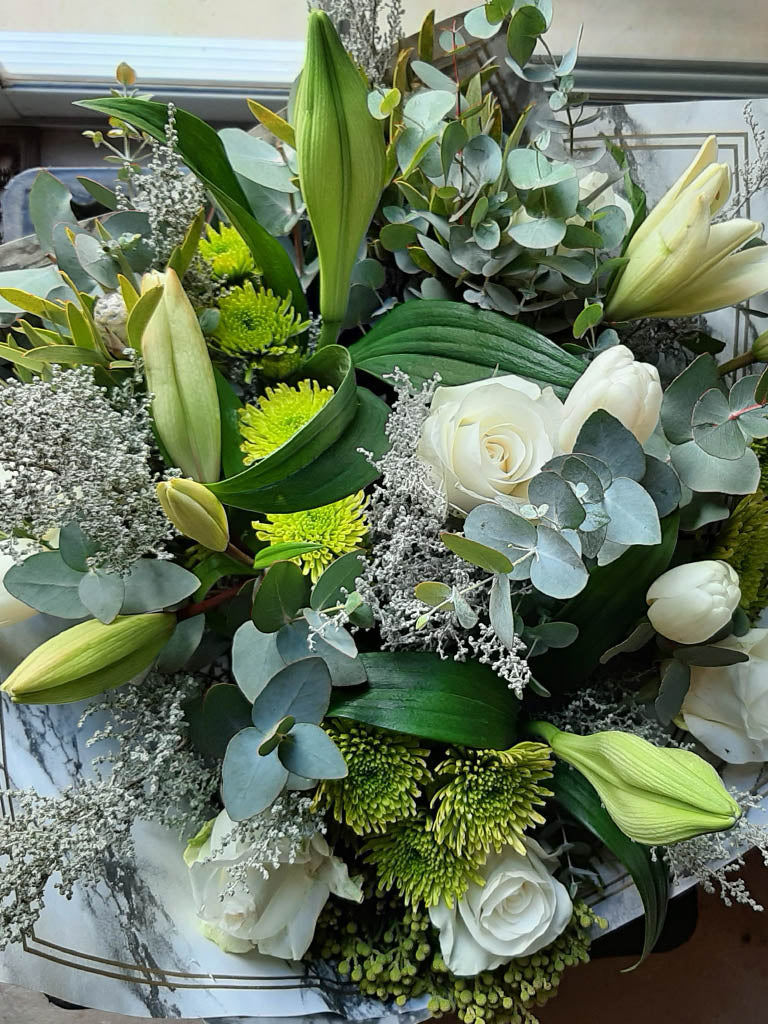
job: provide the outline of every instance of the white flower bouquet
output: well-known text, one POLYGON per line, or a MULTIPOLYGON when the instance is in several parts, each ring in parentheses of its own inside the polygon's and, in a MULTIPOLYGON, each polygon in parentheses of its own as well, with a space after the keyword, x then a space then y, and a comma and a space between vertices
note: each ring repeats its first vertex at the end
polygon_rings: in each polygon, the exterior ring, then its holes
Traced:
MULTIPOLYGON (((592 116, 574 87, 575 49, 555 60, 543 40, 552 16, 549 3, 491 0, 443 32, 427 17, 414 49, 396 49, 396 4, 384 35, 339 3, 311 12, 305 66, 286 118, 251 101, 259 131, 214 130, 191 114, 137 93, 133 71, 121 64, 112 96, 84 103, 110 119, 108 131, 88 133, 119 169, 116 191, 84 182, 108 213, 77 224, 64 185, 41 171, 30 204, 47 269, 1 275, 4 432, 0 438, 1 619, 7 639, 4 713, 27 766, 21 779, 10 763, 0 835, 2 943, 29 947, 52 886, 71 899, 131 864, 139 829, 177 829, 187 849, 162 863, 173 896, 217 955, 314 986, 342 1016, 455 1013, 464 1022, 532 1024, 567 968, 586 960, 600 921, 594 862, 611 856, 631 875, 645 910, 644 959, 660 937, 672 881, 691 874, 729 899, 752 899, 724 864, 755 844, 768 856, 768 833, 748 816, 760 795, 727 784, 735 765, 757 776, 768 755, 768 631, 758 625, 768 582, 768 372, 741 372, 768 360, 768 335, 756 329, 749 353, 719 360, 725 343, 706 332, 701 315, 768 291, 768 251, 711 139, 650 211, 619 147, 579 137, 592 116), (476 43, 498 37, 510 71, 542 93, 511 120, 494 95, 495 61, 475 67, 476 43), (77 769, 57 793, 28 787, 53 737, 77 769), (13 637, 39 623, 32 648, 16 658, 13 637)), ((274 997, 254 995, 244 1012, 273 1015, 274 997)))

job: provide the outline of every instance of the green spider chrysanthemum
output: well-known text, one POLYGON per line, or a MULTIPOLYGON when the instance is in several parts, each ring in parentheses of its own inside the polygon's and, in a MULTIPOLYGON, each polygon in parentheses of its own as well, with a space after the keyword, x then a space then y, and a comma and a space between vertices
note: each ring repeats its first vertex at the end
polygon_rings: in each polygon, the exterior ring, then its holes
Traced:
POLYGON ((274 295, 270 289, 255 289, 252 282, 246 281, 242 286, 234 288, 219 300, 219 322, 212 336, 227 355, 249 358, 252 366, 270 379, 285 377, 298 368, 303 358, 299 344, 292 340, 309 326, 294 310, 289 299, 274 295))
POLYGON ((431 776, 425 761, 428 751, 420 747, 415 737, 380 730, 364 724, 343 720, 325 723, 325 728, 342 754, 347 765, 348 774, 344 779, 324 781, 318 790, 318 798, 332 810, 334 817, 360 835, 383 832, 386 824, 413 816, 416 812, 416 798, 421 794, 421 787, 431 776))
POLYGON ((321 388, 317 381, 305 379, 292 388, 282 382, 273 387, 267 387, 257 406, 247 404, 239 413, 239 427, 243 440, 241 447, 247 464, 267 456, 287 441, 331 399, 335 390, 330 386, 321 388))
POLYGON ((441 775, 451 777, 434 795, 431 806, 435 809, 434 828, 439 841, 449 844, 457 854, 483 857, 492 848, 498 852, 508 844, 524 855, 526 851, 521 839, 526 829, 545 820, 533 807, 543 804, 552 793, 538 783, 552 776, 551 749, 543 743, 523 742, 505 751, 450 748, 446 758, 435 770, 439 782, 441 775))
POLYGON ((272 544, 287 542, 302 542, 321 544, 321 548, 301 555, 295 560, 314 583, 334 558, 357 549, 365 536, 368 528, 365 516, 366 499, 363 490, 333 503, 308 510, 282 514, 266 514, 266 522, 257 521, 252 524, 258 538, 272 544))
POLYGON ((250 275, 257 275, 260 271, 256 264, 251 250, 236 229, 223 223, 217 232, 211 225, 207 225, 207 237, 199 239, 198 248, 201 256, 210 266, 213 277, 229 284, 238 284, 250 275))
POLYGON ((711 553, 711 557, 725 561, 738 573, 741 592, 741 605, 752 620, 765 608, 768 591, 768 495, 760 489, 755 494, 744 497, 734 509, 719 536, 717 546, 711 553))
POLYGON ((442 900, 450 907, 463 895, 471 881, 482 886, 483 880, 476 870, 480 863, 470 855, 459 856, 450 844, 440 842, 435 833, 433 820, 424 814, 392 824, 383 835, 372 837, 363 848, 366 862, 374 866, 381 887, 385 890, 396 889, 407 905, 416 906, 423 902, 427 907, 436 905, 442 900))

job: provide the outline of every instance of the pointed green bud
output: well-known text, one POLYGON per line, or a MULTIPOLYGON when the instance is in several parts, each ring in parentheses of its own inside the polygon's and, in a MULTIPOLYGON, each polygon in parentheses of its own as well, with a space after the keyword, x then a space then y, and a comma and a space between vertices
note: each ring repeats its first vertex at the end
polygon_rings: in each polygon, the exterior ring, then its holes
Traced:
POLYGON ((306 56, 295 102, 294 116, 300 183, 318 250, 320 274, 320 310, 326 329, 321 337, 321 344, 334 342, 346 313, 352 270, 361 244, 381 196, 385 169, 385 148, 381 125, 369 113, 365 81, 346 52, 331 21, 323 11, 313 10, 309 16, 306 56))
POLYGON ((156 488, 158 499, 167 517, 181 534, 214 551, 225 551, 229 541, 229 531, 226 513, 222 503, 202 484, 190 479, 172 478, 170 480, 159 483, 156 488))
POLYGON ((671 747, 660 748, 633 734, 619 731, 608 731, 582 736, 564 732, 545 722, 534 722, 529 725, 530 731, 546 740, 556 755, 580 771, 596 789, 608 813, 617 825, 629 838, 647 845, 666 845, 702 834, 731 828, 741 816, 740 806, 727 791, 713 766, 691 751, 671 747))
POLYGON ((106 624, 94 619, 74 626, 51 638, 36 649, 8 676, 1 688, 9 694, 14 702, 33 704, 79 701, 120 686, 148 668, 170 637, 176 625, 176 616, 170 613, 158 612, 117 617, 112 623, 106 624))
POLYGON ((141 344, 147 387, 153 396, 151 410, 158 436, 172 462, 189 477, 204 482, 219 480, 221 435, 220 413, 214 372, 207 346, 194 309, 183 289, 176 272, 169 268, 164 274, 146 274, 142 282, 142 292, 159 284, 163 284, 163 294, 144 331, 141 344))

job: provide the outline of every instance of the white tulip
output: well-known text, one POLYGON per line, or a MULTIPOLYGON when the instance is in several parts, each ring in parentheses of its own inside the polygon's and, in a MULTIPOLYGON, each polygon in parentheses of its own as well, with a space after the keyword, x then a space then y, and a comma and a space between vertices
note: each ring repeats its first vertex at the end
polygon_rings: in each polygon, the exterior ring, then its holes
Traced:
POLYGON ((285 840, 283 853, 267 866, 268 877, 254 867, 247 867, 244 878, 232 877, 229 870, 253 857, 253 849, 233 835, 234 823, 223 810, 216 819, 209 835, 202 844, 190 843, 185 854, 203 933, 228 952, 247 952, 255 948, 262 954, 290 960, 301 960, 312 942, 318 917, 331 893, 358 902, 363 901, 362 889, 349 878, 347 866, 332 854, 325 839, 318 833, 305 840, 298 855, 290 855, 290 840, 285 840))
POLYGON ((719 560, 705 560, 681 565, 666 572, 653 583, 647 593, 648 617, 655 630, 664 637, 681 644, 696 644, 707 640, 728 624, 741 598, 738 573, 726 562, 719 560))
POLYGON ((715 755, 727 762, 737 764, 768 761, 768 629, 753 629, 741 637, 731 637, 715 645, 748 654, 749 661, 732 665, 706 668, 695 666, 691 667, 691 685, 682 705, 681 714, 686 729, 715 755))
POLYGON ((679 317, 696 315, 742 302, 768 289, 768 247, 759 247, 738 252, 742 245, 762 230, 760 223, 740 218, 713 225, 711 220, 727 201, 731 187, 730 172, 726 164, 716 163, 717 144, 713 135, 706 141, 688 168, 651 212, 633 237, 625 253, 630 258, 606 307, 606 318, 615 321, 651 317, 679 317))
POLYGON ((482 502, 492 501, 500 494, 525 499, 529 481, 556 452, 557 439, 564 407, 551 388, 544 389, 515 375, 506 375, 453 387, 440 387, 436 391, 423 427, 418 453, 433 469, 436 480, 443 490, 450 505, 466 513, 482 502))
POLYGON ((490 854, 485 865, 479 870, 485 881, 483 886, 471 882, 468 892, 450 909, 442 903, 429 909, 430 920, 438 930, 442 956, 448 968, 455 976, 468 977, 501 966, 514 958, 532 955, 554 941, 571 920, 573 908, 567 889, 551 875, 548 865, 557 864, 534 839, 525 838, 526 855, 522 855, 509 846, 497 854, 490 854))
POLYGON ((654 431, 659 418, 663 393, 656 367, 646 363, 636 362, 630 349, 622 345, 616 345, 599 354, 590 364, 571 390, 564 404, 564 416, 559 436, 560 448, 567 453, 571 451, 581 428, 592 413, 599 409, 607 411, 631 431, 640 443, 644 443, 654 431))

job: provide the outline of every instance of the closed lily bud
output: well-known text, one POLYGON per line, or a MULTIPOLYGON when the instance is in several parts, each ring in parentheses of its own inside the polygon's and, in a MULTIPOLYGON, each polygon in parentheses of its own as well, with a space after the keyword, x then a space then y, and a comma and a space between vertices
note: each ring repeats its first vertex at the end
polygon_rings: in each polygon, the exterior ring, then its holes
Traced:
POLYGON ((158 612, 137 615, 119 616, 109 625, 94 619, 74 626, 48 640, 27 656, 7 678, 0 688, 8 693, 14 702, 32 704, 73 702, 82 700, 124 684, 147 668, 168 641, 176 625, 176 616, 171 613, 158 612))
POLYGON ((741 816, 740 806, 727 791, 713 766, 691 751, 675 748, 660 748, 633 734, 619 731, 608 731, 582 736, 560 731, 548 722, 530 723, 529 730, 544 739, 556 754, 581 772, 596 789, 607 812, 624 834, 635 841, 648 845, 665 845, 708 833, 731 828, 741 816))
POLYGON ((142 292, 159 284, 163 285, 163 294, 144 331, 141 347, 148 390, 153 394, 151 411, 159 439, 172 461, 187 476, 199 481, 212 482, 218 480, 220 471, 221 427, 217 388, 208 348, 193 307, 186 295, 174 270, 170 269, 163 274, 155 273, 144 275, 142 292))
POLYGON ((352 270, 361 244, 382 193, 385 164, 385 149, 381 125, 369 113, 365 82, 345 50, 331 21, 323 11, 313 10, 309 16, 306 55, 295 102, 294 117, 300 184, 318 251, 320 278, 320 312, 328 329, 321 337, 321 344, 334 341, 346 313, 352 270))
POLYGON ((725 204, 730 194, 731 182, 728 166, 717 162, 717 143, 713 135, 703 145, 689 167, 650 213, 633 237, 625 253, 629 260, 606 306, 605 315, 610 320, 617 321, 651 317, 678 317, 691 316, 740 303, 768 289, 768 248, 760 246, 747 249, 740 248, 763 228, 760 223, 740 218, 713 224, 712 219, 725 204))
POLYGON ((563 407, 563 419, 559 434, 559 444, 562 452, 571 452, 580 430, 593 412, 603 409, 620 421, 642 444, 651 436, 658 422, 663 395, 657 368, 650 364, 636 361, 630 349, 622 345, 616 345, 599 354, 590 364, 568 394, 563 407))
POLYGON ((709 639, 729 623, 741 599, 738 573, 723 560, 704 560, 680 565, 667 571, 652 584, 647 593, 648 617, 655 630, 664 637, 682 644, 697 644, 709 639))
POLYGON ((156 488, 158 499, 167 517, 181 534, 214 551, 225 551, 229 541, 229 532, 226 512, 221 502, 202 484, 190 479, 172 478, 168 481, 159 483, 156 488))

